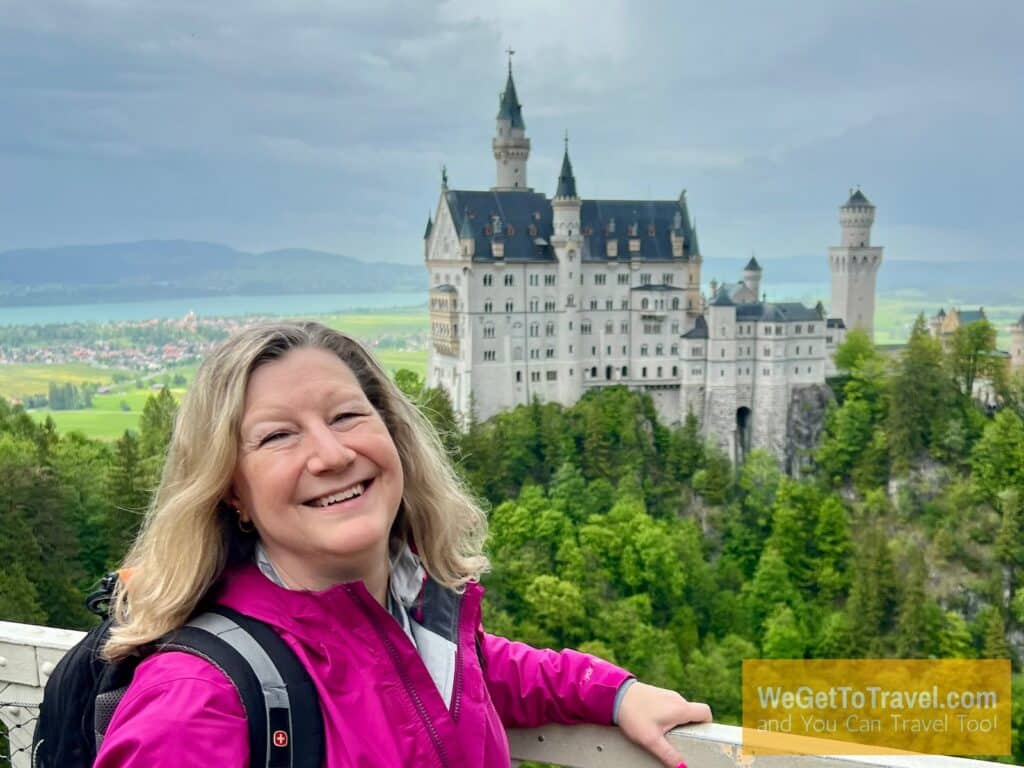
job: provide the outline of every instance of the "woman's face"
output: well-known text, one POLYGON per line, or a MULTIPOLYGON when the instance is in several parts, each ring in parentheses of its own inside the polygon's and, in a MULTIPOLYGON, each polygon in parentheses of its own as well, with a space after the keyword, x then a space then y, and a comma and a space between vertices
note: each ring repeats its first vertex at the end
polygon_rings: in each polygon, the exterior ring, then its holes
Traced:
POLYGON ((320 590, 341 582, 371 578, 387 567, 389 534, 403 494, 403 472, 397 449, 383 420, 366 397, 352 371, 330 351, 302 347, 254 370, 248 383, 241 429, 239 454, 232 481, 231 502, 239 508, 242 520, 252 520, 270 559, 289 586, 320 590))

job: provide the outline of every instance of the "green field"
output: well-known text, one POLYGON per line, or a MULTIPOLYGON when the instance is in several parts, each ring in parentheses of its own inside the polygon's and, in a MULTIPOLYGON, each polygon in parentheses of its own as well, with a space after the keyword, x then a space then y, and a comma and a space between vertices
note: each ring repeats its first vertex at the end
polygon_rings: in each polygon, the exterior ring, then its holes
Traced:
POLYGON ((33 394, 46 393, 50 382, 79 384, 90 382, 106 385, 112 384, 113 370, 95 367, 85 364, 6 364, 0 365, 0 396, 20 399, 33 394))
MULTIPOLYGON (((907 291, 896 294, 880 295, 877 300, 875 318, 875 341, 879 344, 903 344, 909 336, 911 328, 918 314, 924 313, 926 320, 930 320, 938 311, 941 306, 948 312, 953 306, 965 310, 978 310, 978 304, 954 298, 942 301, 920 292, 907 291)), ((984 306, 985 314, 998 332, 997 349, 1007 349, 1010 341, 1008 326, 1017 321, 1021 313, 1021 306, 996 306, 984 306)))

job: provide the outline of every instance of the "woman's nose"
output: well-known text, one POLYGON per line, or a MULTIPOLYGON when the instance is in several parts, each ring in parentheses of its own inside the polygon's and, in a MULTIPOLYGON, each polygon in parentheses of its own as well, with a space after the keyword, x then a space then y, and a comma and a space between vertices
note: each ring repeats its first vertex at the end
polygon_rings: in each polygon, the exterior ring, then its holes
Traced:
POLYGON ((356 454, 345 442, 345 437, 324 425, 309 432, 311 448, 307 462, 307 467, 311 474, 318 474, 347 467, 353 460, 356 454))

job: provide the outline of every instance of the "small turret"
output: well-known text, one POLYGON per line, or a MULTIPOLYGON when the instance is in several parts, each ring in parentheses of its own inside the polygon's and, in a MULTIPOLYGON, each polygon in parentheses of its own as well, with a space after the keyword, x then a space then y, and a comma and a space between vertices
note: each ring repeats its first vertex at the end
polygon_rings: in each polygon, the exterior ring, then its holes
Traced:
POLYGON ((555 199, 578 199, 576 187, 576 183, 570 159, 568 153, 568 138, 566 134, 565 141, 565 146, 562 164, 557 187, 555 194, 555 199))
POLYGON ((841 245, 849 247, 870 247, 871 230, 875 216, 875 207, 861 191, 858 187, 856 190, 851 189, 848 201, 840 207, 840 221, 842 229, 842 236, 841 245))
POLYGON ((743 282, 753 294, 755 298, 759 295, 762 276, 762 269, 753 254, 744 269, 743 276, 743 282))

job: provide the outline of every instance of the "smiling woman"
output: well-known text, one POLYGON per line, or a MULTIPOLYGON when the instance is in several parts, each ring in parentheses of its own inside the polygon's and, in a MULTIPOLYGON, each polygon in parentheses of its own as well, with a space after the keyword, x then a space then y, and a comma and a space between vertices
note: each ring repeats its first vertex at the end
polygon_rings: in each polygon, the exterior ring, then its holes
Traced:
MULTIPOLYGON (((677 724, 711 719, 706 705, 687 702, 676 693, 636 683, 626 671, 583 653, 535 649, 485 632, 481 623, 484 515, 457 478, 435 432, 368 353, 348 336, 314 323, 260 326, 238 333, 205 360, 181 407, 160 486, 142 531, 124 563, 135 575, 115 594, 115 626, 103 651, 109 660, 121 659, 145 648, 213 602, 267 624, 285 641, 313 682, 321 708, 326 768, 360 765, 498 766, 510 763, 505 728, 560 723, 613 723, 671 767, 680 761, 663 734, 677 724)), ((95 764, 99 768, 207 764, 240 768, 251 764, 246 711, 226 674, 203 658, 166 650, 149 655, 138 667, 111 720, 95 764)))

